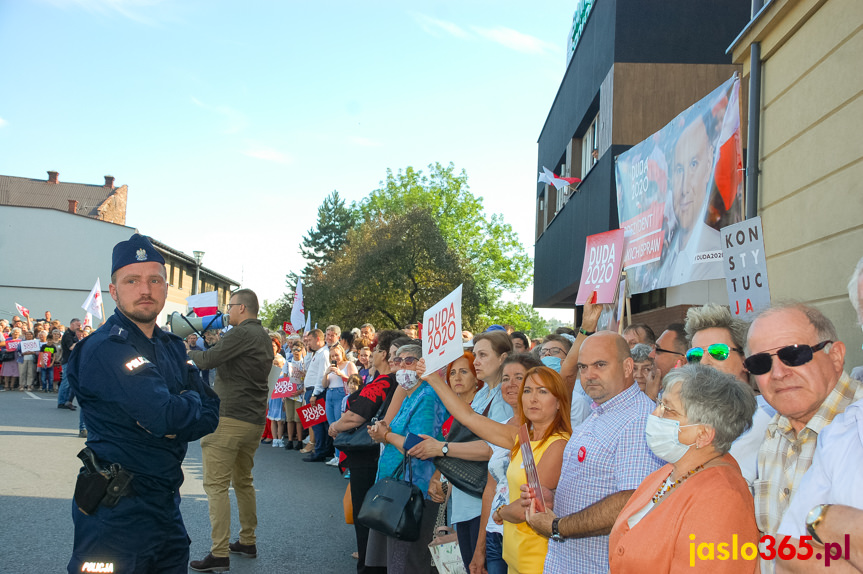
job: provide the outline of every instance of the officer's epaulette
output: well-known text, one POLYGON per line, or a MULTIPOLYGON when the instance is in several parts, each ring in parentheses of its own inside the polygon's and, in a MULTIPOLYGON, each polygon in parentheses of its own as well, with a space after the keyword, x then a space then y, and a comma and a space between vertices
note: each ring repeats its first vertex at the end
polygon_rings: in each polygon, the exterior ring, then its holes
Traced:
POLYGON ((129 331, 121 326, 116 325, 112 327, 109 337, 119 341, 126 341, 129 335, 129 331))

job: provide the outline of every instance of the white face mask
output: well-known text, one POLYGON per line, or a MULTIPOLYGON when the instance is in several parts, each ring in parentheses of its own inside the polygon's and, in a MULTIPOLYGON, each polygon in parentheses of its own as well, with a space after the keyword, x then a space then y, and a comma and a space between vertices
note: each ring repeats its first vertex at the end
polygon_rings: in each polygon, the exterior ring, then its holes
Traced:
POLYGON ((673 464, 679 461, 694 444, 687 445, 681 444, 678 437, 680 428, 697 425, 693 424, 681 426, 679 422, 671 419, 665 419, 652 414, 648 416, 645 430, 646 442, 654 454, 659 458, 673 464))
POLYGON ((399 385, 407 391, 408 391, 416 387, 419 382, 415 371, 401 369, 396 372, 396 380, 399 385))

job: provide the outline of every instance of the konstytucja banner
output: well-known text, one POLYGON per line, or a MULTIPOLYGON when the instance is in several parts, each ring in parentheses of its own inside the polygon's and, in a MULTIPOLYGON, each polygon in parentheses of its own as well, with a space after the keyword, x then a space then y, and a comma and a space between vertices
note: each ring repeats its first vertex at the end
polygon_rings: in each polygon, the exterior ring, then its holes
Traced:
POLYGON ((620 226, 626 233, 623 266, 627 271, 630 292, 635 294, 695 281, 724 278, 719 229, 743 220, 743 180, 740 126, 739 78, 735 75, 650 137, 619 156, 616 161, 616 188, 620 226))

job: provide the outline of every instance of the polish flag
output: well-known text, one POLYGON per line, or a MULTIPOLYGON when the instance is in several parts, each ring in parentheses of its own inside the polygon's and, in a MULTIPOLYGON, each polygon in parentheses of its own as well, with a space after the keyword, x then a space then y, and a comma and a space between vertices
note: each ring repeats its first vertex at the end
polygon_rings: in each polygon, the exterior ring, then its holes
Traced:
POLYGON ((21 305, 16 303, 16 307, 19 314, 26 318, 29 318, 29 309, 26 308, 21 305))
POLYGON ((714 172, 715 182, 726 210, 730 209, 737 196, 743 180, 742 149, 740 130, 740 109, 739 96, 740 84, 738 79, 732 86, 719 140, 719 152, 714 172))
POLYGON ((218 312, 218 294, 216 290, 208 292, 192 295, 186 298, 187 304, 195 313, 199 317, 214 315, 218 312))
POLYGON ((558 176, 543 166, 543 172, 539 174, 538 183, 545 183, 553 185, 557 189, 564 188, 581 182, 581 179, 577 178, 566 178, 558 176))

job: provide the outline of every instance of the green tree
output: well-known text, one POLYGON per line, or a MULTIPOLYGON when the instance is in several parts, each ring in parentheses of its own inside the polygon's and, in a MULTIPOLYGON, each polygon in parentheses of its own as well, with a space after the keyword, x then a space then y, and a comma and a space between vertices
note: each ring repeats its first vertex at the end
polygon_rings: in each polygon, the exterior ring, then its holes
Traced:
POLYGON ((275 330, 280 329, 285 321, 290 321, 290 315, 291 307, 290 302, 287 298, 287 295, 283 295, 281 298, 271 304, 265 299, 259 309, 258 317, 261 321, 263 326, 275 330))
POLYGON ((468 329, 476 324, 476 311, 479 302, 476 284, 463 258, 448 244, 428 210, 415 208, 399 214, 392 214, 387 218, 367 218, 349 233, 349 240, 341 250, 338 259, 328 265, 313 270, 304 288, 307 309, 322 320, 346 326, 355 326, 368 321, 379 327, 398 328, 421 320, 424 312, 459 285, 463 284, 463 323, 468 329))
POLYGON ((386 179, 377 190, 372 191, 369 196, 353 206, 361 220, 366 222, 385 221, 414 209, 427 210, 438 227, 447 245, 465 262, 466 270, 474 279, 478 296, 478 313, 489 314, 504 290, 519 290, 526 287, 532 274, 531 261, 510 225, 505 223, 499 214, 486 215, 482 197, 475 196, 470 192, 466 171, 456 172, 452 163, 445 167, 438 163, 429 165, 429 175, 410 167, 395 173, 388 169, 386 179))
POLYGON ((303 275, 307 275, 312 269, 326 266, 335 260, 337 252, 343 247, 347 240, 348 231, 352 229, 356 222, 356 214, 353 209, 348 207, 336 190, 329 194, 318 209, 318 216, 316 226, 308 231, 301 241, 300 252, 307 262, 303 275))

